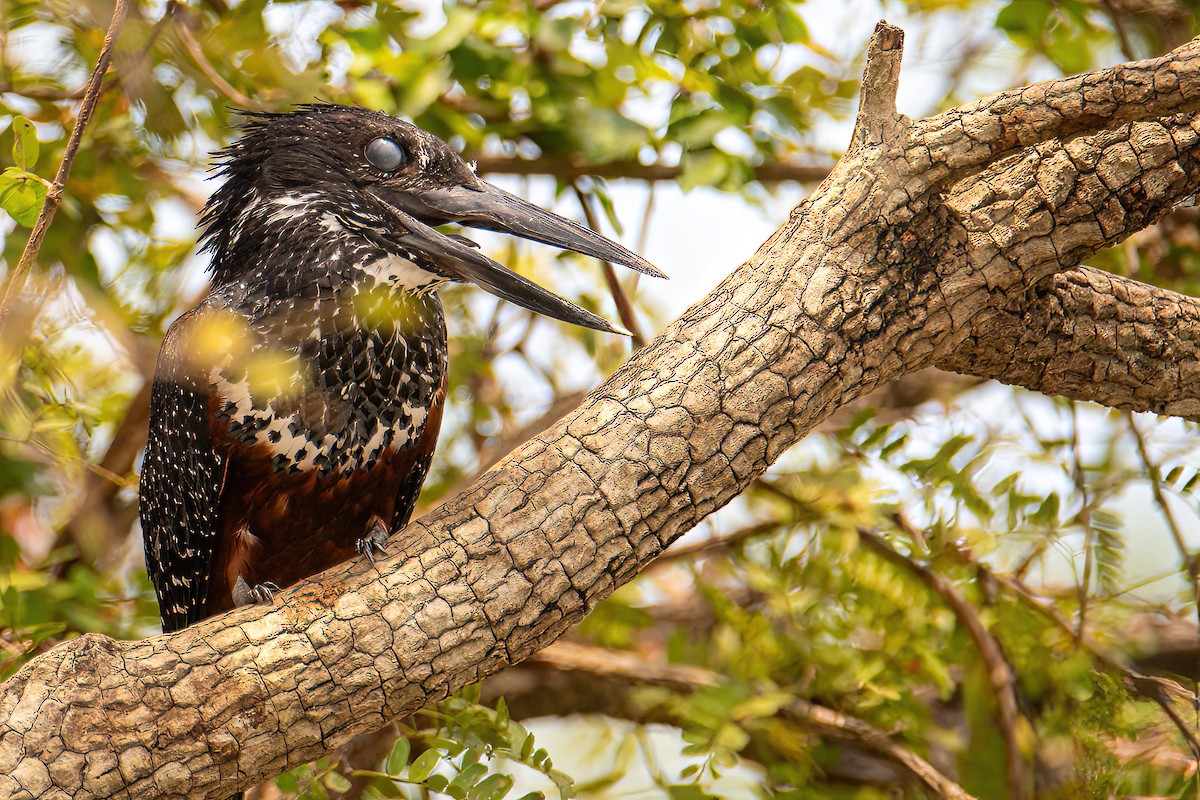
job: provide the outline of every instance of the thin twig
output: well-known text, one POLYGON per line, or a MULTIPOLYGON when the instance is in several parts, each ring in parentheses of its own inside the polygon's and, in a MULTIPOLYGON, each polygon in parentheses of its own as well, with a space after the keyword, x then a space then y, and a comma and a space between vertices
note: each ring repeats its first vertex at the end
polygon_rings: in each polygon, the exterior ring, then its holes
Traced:
MULTIPOLYGON (((30 99, 57 102, 82 99, 87 91, 87 84, 71 89, 64 88, 58 89, 47 88, 43 86, 18 86, 13 84, 10 76, 6 75, 5 80, 0 83, 0 93, 11 93, 30 99)), ((167 4, 163 15, 155 24, 142 47, 131 61, 135 65, 146 58, 166 25, 179 7, 179 0, 171 0, 167 4)), ((106 90, 122 83, 119 75, 112 75, 101 89, 106 90)), ((127 71, 131 65, 127 63, 121 66, 127 71)))
MULTIPOLYGON (((637 350, 644 346, 646 340, 640 328, 634 308, 619 281, 614 268, 610 262, 601 260, 605 280, 615 304, 622 324, 632 335, 633 350, 637 350)), ((599 231, 599 222, 587 194, 583 192, 576 183, 572 183, 572 188, 581 206, 588 224, 593 230, 599 231)))
POLYGON ((94 536, 94 519, 112 520, 113 504, 122 488, 126 488, 125 476, 132 470, 138 453, 145 444, 150 403, 151 383, 149 378, 130 402, 120 423, 116 426, 108 448, 97 466, 105 472, 91 471, 81 487, 82 498, 69 519, 57 532, 54 550, 74 543, 76 552, 74 556, 54 565, 55 574, 65 574, 70 567, 82 560, 94 562, 94 557, 111 553, 119 548, 122 533, 115 529, 117 523, 105 526, 107 535, 101 542, 86 542, 88 532, 94 536))
POLYGON ((1112 22, 1120 44, 1121 52, 1127 61, 1133 61, 1137 59, 1123 19, 1121 18, 1120 13, 1111 0, 1101 0, 1101 4, 1112 22))
POLYGON ((1082 507, 1076 519, 1084 526, 1084 566, 1082 579, 1076 588, 1079 606, 1076 639, 1077 646, 1082 641, 1084 636, 1094 562, 1095 536, 1091 521, 1091 512, 1083 469, 1079 438, 1079 425, 1076 402, 1068 401, 1072 425, 1071 442, 1072 464, 1072 477, 1076 490, 1082 499, 1082 507))
POLYGON ((38 86, 20 87, 7 82, 0 85, 0 93, 12 93, 32 100, 55 101, 77 100, 84 96, 86 89, 86 85, 75 89, 55 89, 38 86))
MULTIPOLYGON (((646 199, 640 222, 638 234, 635 241, 636 252, 640 254, 646 252, 651 224, 656 204, 657 183, 649 182, 647 190, 646 199)), ((634 281, 638 279, 640 273, 634 273, 634 281)))
POLYGON ((1161 486, 1162 479, 1160 467, 1151 460, 1144 437, 1136 425, 1131 412, 1126 412, 1126 418, 1141 460, 1146 470, 1153 496, 1183 560, 1186 571, 1193 585, 1197 615, 1200 620, 1200 554, 1191 552, 1180 527, 1168 503, 1161 486))
POLYGON ((227 81, 215 68, 209 60, 200 44, 190 30, 191 16, 181 13, 178 18, 178 23, 175 27, 181 42, 199 69, 214 87, 240 108, 251 110, 257 108, 258 104, 227 81))
MULTIPOLYGON (((475 163, 479 174, 542 175, 553 175, 565 181, 588 177, 596 177, 612 180, 626 179, 650 182, 677 182, 683 171, 681 165, 645 164, 629 160, 590 164, 560 157, 543 156, 533 159, 486 156, 469 152, 463 157, 475 163)), ((752 168, 754 179, 762 183, 796 182, 816 184, 827 178, 832 167, 815 164, 799 164, 785 161, 758 165, 752 168)))
POLYGON ((959 55, 954 64, 945 74, 945 88, 942 94, 941 106, 952 105, 953 99, 975 59, 991 41, 990 34, 990 28, 982 35, 972 38, 965 42, 959 55))
MULTIPOLYGON (((1047 548, 1058 534, 1055 520, 1048 523, 1049 529, 1044 531, 1025 556, 1019 562, 1013 573, 1014 577, 1018 580, 1023 580, 1036 561, 1041 558, 1047 548)), ((1031 436, 1039 444, 1044 454, 1049 452, 1046 444, 1038 432, 1035 424, 1022 403, 1018 402, 1015 406, 1017 412, 1031 436)))
MULTIPOLYGON (((699 667, 651 662, 635 654, 573 643, 559 641, 532 656, 532 661, 563 671, 574 671, 646 684, 658 685, 689 692, 718 684, 720 679, 716 673, 699 667)), ((905 770, 938 797, 954 800, 971 800, 971 795, 925 760, 890 737, 888 733, 864 721, 802 699, 793 699, 780 713, 806 725, 829 737, 848 742, 883 756, 905 770)))
MULTIPOLYGON (((1200 621, 1200 552, 1191 552, 1163 491, 1161 469, 1150 457, 1144 437, 1135 423, 1132 412, 1126 412, 1126 419, 1135 441, 1140 458, 1145 467, 1155 501, 1165 521, 1183 560, 1186 571, 1192 583, 1197 617, 1200 621)), ((1197 715, 1200 716, 1200 680, 1192 687, 1197 700, 1194 704, 1197 715)), ((1200 744, 1194 736, 1189 739, 1198 764, 1200 764, 1200 744)), ((1162 706, 1178 727, 1183 721, 1177 719, 1172 709, 1162 706)))
POLYGON ((786 524, 779 521, 769 521, 744 527, 725 535, 711 537, 687 546, 671 547, 653 562, 654 567, 682 560, 691 559, 699 555, 719 550, 725 550, 740 542, 777 531, 786 524))
POLYGON ((48 189, 44 204, 16 267, 12 271, 6 284, 3 296, 0 300, 0 336, 2 336, 15 297, 23 287, 28 274, 36 260, 48 229, 61 202, 66 183, 83 135, 97 104, 101 91, 104 76, 110 64, 114 47, 128 11, 128 0, 117 0, 99 57, 88 81, 76 123, 71 133, 54 181, 48 189))
POLYGON ((944 601, 974 642, 986 669, 988 681, 994 693, 997 709, 996 721, 1004 744, 1008 797, 1017 799, 1029 797, 1030 781, 1018 743, 1017 726, 1019 718, 1014 675, 998 641, 986 627, 972 606, 945 578, 897 551, 876 533, 861 526, 857 529, 861 542, 883 559, 916 577, 944 601))
MULTIPOLYGON (((1195 733, 1179 716, 1171 704, 1170 695, 1183 693, 1194 706, 1198 696, 1173 681, 1138 672, 1099 649, 1085 638, 1080 644, 1101 669, 1120 674, 1131 693, 1156 702, 1180 732, 1200 764, 1200 742, 1195 733)), ((966 549, 957 548, 948 550, 965 565, 973 568, 983 581, 1007 590, 1021 604, 1048 620, 1068 639, 1074 641, 1076 637, 1076 628, 1051 605, 1014 578, 996 573, 975 558, 966 549)))

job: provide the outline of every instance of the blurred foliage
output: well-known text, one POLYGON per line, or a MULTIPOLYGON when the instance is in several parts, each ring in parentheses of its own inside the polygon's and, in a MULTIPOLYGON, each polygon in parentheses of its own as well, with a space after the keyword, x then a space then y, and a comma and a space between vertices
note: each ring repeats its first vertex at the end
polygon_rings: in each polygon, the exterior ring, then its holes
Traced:
MULTIPOLYGON (((510 718, 503 700, 498 701, 495 709, 480 705, 480 686, 475 685, 422 711, 412 722, 429 722, 427 726, 402 727, 379 769, 340 770, 328 757, 276 777, 276 787, 303 800, 326 800, 332 789, 336 796, 351 790, 351 781, 342 771, 349 771, 350 777, 369 779, 363 789, 370 797, 403 798, 405 787, 422 787, 455 800, 501 800, 512 792, 515 781, 510 773, 517 766, 546 778, 564 800, 575 797, 573 779, 555 769, 546 749, 538 747, 534 737, 522 724, 510 718)), ((521 794, 521 800, 542 796, 540 792, 521 794)))
MULTIPOLYGON (((577 634, 582 642, 710 671, 719 680, 689 692, 665 683, 626 688, 619 714, 677 726, 672 754, 644 744, 646 727, 621 736, 594 778, 573 781, 550 763, 591 751, 592 723, 570 721, 571 735, 541 743, 501 705, 481 705, 476 689, 437 704, 401 726, 380 763, 347 765, 333 756, 278 777, 274 788, 289 798, 361 793, 375 797, 437 795, 484 800, 534 792, 599 797, 629 791, 628 772, 643 774, 643 791, 677 800, 761 793, 813 797, 893 797, 919 794, 897 771, 850 743, 817 737, 795 712, 797 701, 816 702, 878 727, 982 798, 1006 797, 1005 748, 1014 748, 1038 797, 1196 796, 1196 758, 1183 733, 1200 726, 1185 699, 1198 677, 1175 666, 1177 722, 1131 687, 1115 663, 1160 663, 1170 629, 1195 637, 1196 599, 1175 540, 1195 550, 1200 517, 1200 454, 1194 425, 1127 417, 994 387, 972 390, 924 375, 882 411, 838 418, 687 540, 718 544, 689 559, 665 561, 596 609, 577 634), (973 616, 1010 662, 1019 717, 1013 731, 997 726, 997 690, 967 622, 973 616), (861 536, 876 536, 900 559, 864 547, 861 536), (932 573, 965 602, 957 611, 932 573), (730 789, 734 771, 756 789, 730 789)), ((320 98, 402 114, 501 172, 548 174, 560 202, 574 200, 568 168, 600 164, 636 183, 649 165, 679 166, 682 188, 708 187, 761 203, 769 189, 752 182, 756 166, 829 163, 852 113, 865 37, 852 43, 831 19, 890 17, 910 30, 906 69, 934 68, 944 83, 926 92, 929 109, 1037 78, 1163 52, 1198 32, 1196 0, 919 0, 854 3, 718 0, 500 0, 448 3, 135 1, 59 213, 0 345, 0 677, 59 640, 90 630, 128 639, 158 630, 134 519, 146 380, 165 327, 203 293, 203 260, 195 255, 193 220, 210 187, 201 181, 209 152, 233 137, 237 108, 279 109, 320 98)), ((627 344, 535 318, 468 289, 443 291, 451 326, 451 407, 423 503, 435 503, 527 435, 541 415, 618 366, 627 344)), ((0 202, 5 265, 15 264, 74 125, 75 99, 99 51, 111 4, 6 0, 0 51, 0 202)), ((1200 242, 1195 209, 1185 209, 1094 260, 1098 266, 1189 293, 1200 291, 1200 242)), ((587 307, 614 317, 612 299, 574 257, 486 239, 498 258, 587 307)), ((602 180, 576 184, 632 243, 655 225, 650 199, 642 219, 615 204, 602 180)), ((647 329, 661 326, 652 297, 631 281, 623 285, 647 329)), ((579 698, 544 685, 539 700, 568 716, 579 698)))

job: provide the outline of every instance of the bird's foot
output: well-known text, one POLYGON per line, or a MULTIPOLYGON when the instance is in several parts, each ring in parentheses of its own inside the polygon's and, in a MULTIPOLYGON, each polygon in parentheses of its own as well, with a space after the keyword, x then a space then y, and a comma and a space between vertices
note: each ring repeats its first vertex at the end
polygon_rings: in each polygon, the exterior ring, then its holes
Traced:
POLYGON ((367 534, 356 541, 356 550, 367 558, 374 567, 376 556, 386 553, 386 542, 390 535, 390 531, 381 517, 376 515, 371 518, 367 534))
POLYGON ((261 603, 266 603, 271 601, 275 593, 280 591, 280 587, 269 581, 251 587, 243 576, 239 575, 232 590, 232 596, 235 606, 239 607, 261 603))

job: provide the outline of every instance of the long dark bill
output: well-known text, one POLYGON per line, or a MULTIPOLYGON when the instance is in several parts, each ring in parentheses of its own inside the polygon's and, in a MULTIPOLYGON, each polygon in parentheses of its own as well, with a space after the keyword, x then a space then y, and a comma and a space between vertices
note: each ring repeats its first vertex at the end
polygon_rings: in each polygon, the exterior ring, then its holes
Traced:
POLYGON ((424 218, 434 218, 460 223, 472 227, 506 233, 626 266, 644 274, 659 278, 668 277, 644 259, 624 247, 581 225, 530 203, 480 179, 475 186, 462 185, 425 189, 410 193, 407 198, 394 198, 408 212, 424 218))
POLYGON ((387 207, 396 218, 397 228, 402 231, 400 242, 411 254, 414 261, 421 262, 435 273, 451 276, 455 279, 476 284, 493 294, 530 310, 569 323, 605 332, 630 335, 627 331, 553 293, 506 268, 457 238, 444 235, 400 208, 386 196, 376 193, 376 198, 387 207))

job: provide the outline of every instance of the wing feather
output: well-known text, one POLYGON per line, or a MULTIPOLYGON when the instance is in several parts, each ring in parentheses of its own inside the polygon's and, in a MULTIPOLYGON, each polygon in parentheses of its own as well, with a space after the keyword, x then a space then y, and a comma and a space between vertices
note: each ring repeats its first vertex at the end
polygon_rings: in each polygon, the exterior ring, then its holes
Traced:
POLYGON ((148 441, 141 476, 140 509, 148 571, 158 596, 164 632, 178 630, 202 619, 208 598, 209 582, 218 543, 220 495, 223 487, 227 457, 213 447, 209 433, 209 397, 212 391, 205 371, 195 369, 188 351, 188 332, 202 315, 199 308, 182 316, 169 330, 162 349, 152 388, 148 441))

